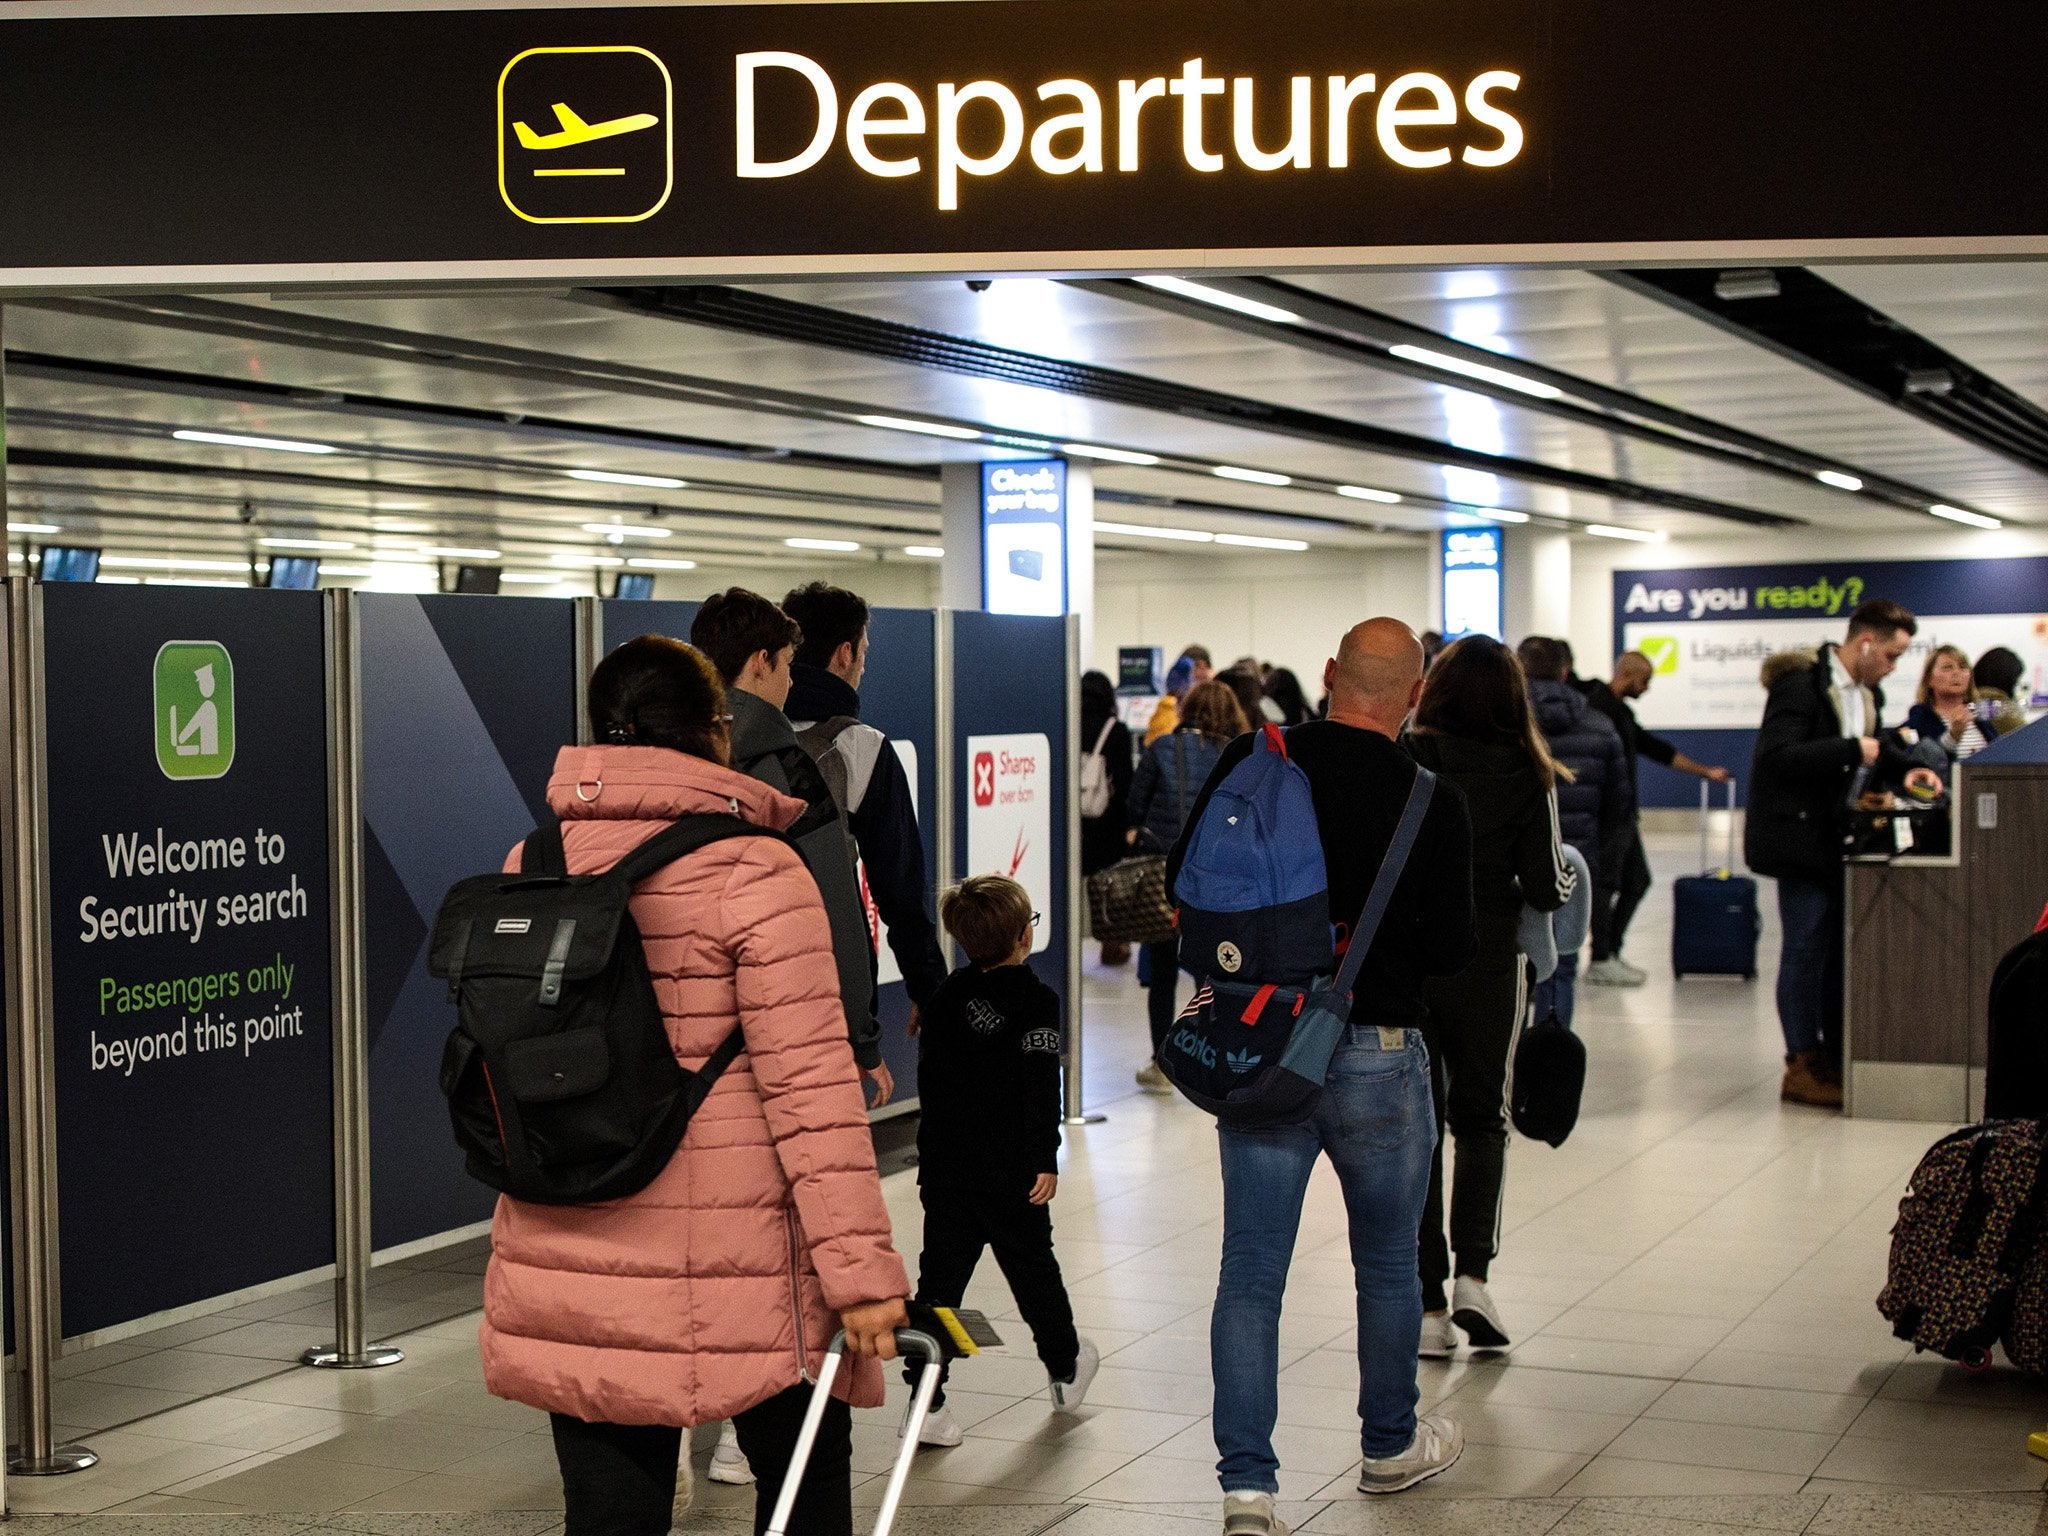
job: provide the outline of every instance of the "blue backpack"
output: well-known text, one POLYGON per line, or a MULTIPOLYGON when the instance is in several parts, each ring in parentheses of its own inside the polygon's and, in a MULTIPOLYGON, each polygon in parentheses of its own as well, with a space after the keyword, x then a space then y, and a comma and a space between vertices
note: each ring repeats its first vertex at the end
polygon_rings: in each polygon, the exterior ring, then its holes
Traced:
POLYGON ((1179 963, 1197 977, 1258 984, 1297 985, 1330 973, 1335 962, 1326 870, 1311 787, 1306 775, 1287 755, 1283 731, 1268 724, 1257 734, 1252 752, 1217 785, 1190 836, 1172 895, 1178 909, 1179 963))

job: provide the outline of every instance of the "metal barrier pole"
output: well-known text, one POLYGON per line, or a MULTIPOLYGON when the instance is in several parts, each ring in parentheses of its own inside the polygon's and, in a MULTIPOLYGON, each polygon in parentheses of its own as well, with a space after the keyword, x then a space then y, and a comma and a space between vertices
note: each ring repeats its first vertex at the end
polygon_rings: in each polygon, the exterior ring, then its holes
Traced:
POLYGON ((15 1349, 20 1378, 20 1433, 6 1460, 11 1474, 41 1476, 81 1471, 99 1460, 86 1446, 54 1444, 51 1403, 52 1365, 59 1333, 54 1109, 53 1013, 50 985, 47 765, 43 729, 45 714, 41 589, 25 576, 7 581, 8 800, 0 859, 4 859, 7 884, 6 963, 13 1212, 15 1349))
MULTIPOLYGON (((958 744, 955 738, 954 682, 952 610, 940 607, 934 611, 934 785, 937 865, 934 875, 934 913, 940 896, 958 877, 956 831, 955 774, 958 744)), ((941 927, 938 938, 949 965, 956 959, 951 942, 941 927)))
POLYGON ((404 1357, 400 1349, 365 1343, 368 1279, 371 1253, 367 1086, 368 1041, 362 903, 361 787, 362 771, 359 608, 352 593, 331 589, 325 597, 332 983, 331 1006, 335 1217, 336 1223, 335 1344, 305 1350, 300 1363, 320 1368, 359 1369, 398 1364, 404 1357))
POLYGON ((592 740, 588 707, 590 677, 604 652, 603 637, 602 600, 596 597, 584 598, 574 598, 573 663, 575 699, 573 729, 577 745, 590 745, 592 740))
POLYGON ((1066 776, 1066 868, 1062 871, 1066 892, 1065 932, 1068 1017, 1065 1042, 1064 1081, 1065 1125, 1103 1123, 1105 1114, 1085 1111, 1084 1068, 1083 946, 1086 940, 1086 901, 1081 872, 1081 819, 1077 789, 1079 780, 1079 725, 1081 694, 1080 616, 1071 612, 1065 617, 1066 661, 1065 693, 1066 749, 1062 759, 1066 776))

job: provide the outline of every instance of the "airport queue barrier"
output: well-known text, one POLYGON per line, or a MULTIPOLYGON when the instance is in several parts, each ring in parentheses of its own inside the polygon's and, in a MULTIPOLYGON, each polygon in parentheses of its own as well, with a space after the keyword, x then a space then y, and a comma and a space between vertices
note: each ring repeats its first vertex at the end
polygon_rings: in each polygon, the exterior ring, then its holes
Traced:
MULTIPOLYGON (((424 974, 426 933, 447 885, 500 863, 546 811, 546 785, 558 746, 587 738, 585 688, 593 662, 609 645, 647 631, 685 635, 694 604, 34 582, 7 580, 4 679, 8 765, 0 825, 7 1042, 6 1323, 21 1385, 10 1470, 50 1474, 92 1464, 90 1449, 54 1443, 50 1390, 57 1356, 330 1278, 336 1288, 333 1337, 309 1341, 304 1364, 364 1368, 400 1358, 366 1337, 369 1269, 486 1231, 494 1197, 464 1173, 436 1081, 440 1046, 454 1018, 444 989, 424 974)), ((891 735, 916 795, 933 884, 984 870, 1022 878, 1044 916, 1032 964, 1068 1000, 1068 1114, 1081 1116, 1075 620, 876 609, 862 716, 891 735)), ((884 1040, 903 1109, 916 1103, 906 995, 883 939, 884 1040)))

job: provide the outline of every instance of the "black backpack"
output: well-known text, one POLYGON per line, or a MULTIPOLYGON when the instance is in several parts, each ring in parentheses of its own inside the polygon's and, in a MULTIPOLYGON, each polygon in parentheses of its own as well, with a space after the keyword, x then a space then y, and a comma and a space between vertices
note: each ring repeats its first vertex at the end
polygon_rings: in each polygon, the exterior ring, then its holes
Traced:
POLYGON ((605 874, 569 876, 559 823, 546 825, 526 839, 519 872, 477 876, 453 886, 437 916, 429 952, 429 972, 446 980, 460 1017, 444 1048, 439 1077, 470 1175, 510 1196, 543 1204, 580 1204, 620 1198, 642 1190, 665 1168, 716 1079, 744 1047, 736 1026, 696 1073, 685 1073, 675 1058, 628 902, 636 883, 691 852, 731 837, 781 835, 728 814, 690 815, 635 847, 605 874))

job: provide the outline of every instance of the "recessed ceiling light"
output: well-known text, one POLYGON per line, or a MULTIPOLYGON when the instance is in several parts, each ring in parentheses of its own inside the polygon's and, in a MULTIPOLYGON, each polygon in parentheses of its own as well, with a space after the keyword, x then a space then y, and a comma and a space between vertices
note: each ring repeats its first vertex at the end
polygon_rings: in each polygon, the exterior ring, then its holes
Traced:
POLYGON ((1816 472, 1815 478, 1827 485, 1848 492, 1861 491, 1864 487, 1864 481, 1855 475, 1830 469, 1816 472))
POLYGON ((1461 357, 1407 344, 1397 344, 1388 349, 1391 355, 1411 362, 1518 391, 1540 399, 1562 398, 1564 391, 1552 385, 1502 368, 1494 367, 1461 357))
POLYGON ((353 542, 315 538, 287 537, 262 537, 258 541, 260 547, 291 550, 316 550, 349 551, 357 548, 353 542))
POLYGON ((1158 456, 1146 453, 1075 442, 1067 442, 1060 445, 1061 451, 1079 457, 1139 466, 1153 466, 1162 462, 1158 456))
POLYGON ((1592 536, 1645 543, 1665 542, 1668 536, 1664 532, 1599 524, 1587 524, 1583 530, 1592 536))
POLYGON ((1092 526, 1096 533, 1194 543, 1213 543, 1216 536, 1209 532, 1148 525, 1137 525, 1096 520, 1092 526))
POLYGON ((552 557, 552 563, 562 566, 582 568, 613 568, 621 566, 625 563, 622 557, 595 555, 558 554, 552 557))
POLYGON ((1460 506, 1449 515, 1456 517, 1468 517, 1491 522, 1511 524, 1524 524, 1531 521, 1531 514, 1507 509, 1460 506))
POLYGON ((684 489, 687 482, 677 477, 597 470, 574 469, 565 471, 566 477, 588 482, 660 489, 684 489))
POLYGON ((584 532, 627 538, 661 539, 671 537, 673 530, 667 528, 611 522, 607 523, 587 523, 582 526, 584 532))
POLYGON ((226 433, 181 429, 171 432, 173 439, 196 443, 274 451, 322 455, 338 453, 340 449, 331 445, 299 440, 291 440, 226 433))
POLYGON ((1981 529, 2002 529, 2002 521, 1995 517, 1973 511, 1944 504, 1934 504, 1928 508, 1930 514, 1943 519, 1981 529))
POLYGON ((1134 278, 1138 284, 1216 307, 1277 323, 1300 324, 1303 317, 1283 308, 1173 276, 1163 275, 1147 275, 1134 278))
POLYGON ((523 572, 506 572, 501 575, 501 582, 510 584, 559 585, 565 578, 558 574, 523 572))
POLYGON ((142 584, 143 578, 134 576, 102 575, 96 577, 97 584, 111 584, 134 585, 142 584))
POLYGON ((855 418, 860 424, 881 429, 967 441, 980 439, 983 435, 980 431, 951 424, 881 415, 861 415, 855 418))
POLYGON ((795 549, 828 552, 858 552, 862 547, 858 542, 832 539, 799 537, 790 537, 783 541, 787 547, 795 549))
POLYGON ((1291 477, 1283 474, 1229 465, 1212 466, 1212 474, 1219 477, 1237 481, 1273 486, 1285 486, 1291 484, 1291 477))
POLYGON ((502 558, 502 551, 491 548, 438 547, 423 546, 416 552, 422 555, 442 559, 495 561, 502 558))
POLYGON ((1044 452, 1052 452, 1055 446, 1052 442, 1039 439, 1001 434, 991 434, 988 440, 992 443, 1031 451, 1044 452))
POLYGON ((379 531, 400 534, 428 534, 434 531, 432 524, 397 518, 377 517, 372 519, 372 527, 379 531))
POLYGON ((200 558, 103 555, 99 563, 104 567, 152 570, 182 571, 186 570, 218 572, 247 573, 252 569, 249 562, 200 558))
POLYGON ((371 573, 371 567, 349 564, 333 564, 322 561, 321 572, 322 577, 351 578, 368 577, 371 573))
POLYGON ((10 523, 7 528, 10 534, 37 536, 55 535, 63 532, 59 525, 43 523, 10 523))
POLYGON ((628 558, 626 563, 629 568, 639 570, 665 570, 684 571, 698 569, 698 563, 692 560, 644 557, 628 558))
POLYGON ((1311 546, 1305 541, 1292 539, 1225 533, 1218 533, 1213 537, 1216 544, 1258 549, 1290 551, 1307 551, 1311 546))
POLYGON ((1335 487, 1336 494, 1351 498, 1386 504, 1399 504, 1403 499, 1399 494, 1368 487, 1345 484, 1341 484, 1335 487))
POLYGON ((904 546, 903 553, 908 556, 924 559, 943 559, 945 551, 941 546, 920 545, 904 546))

